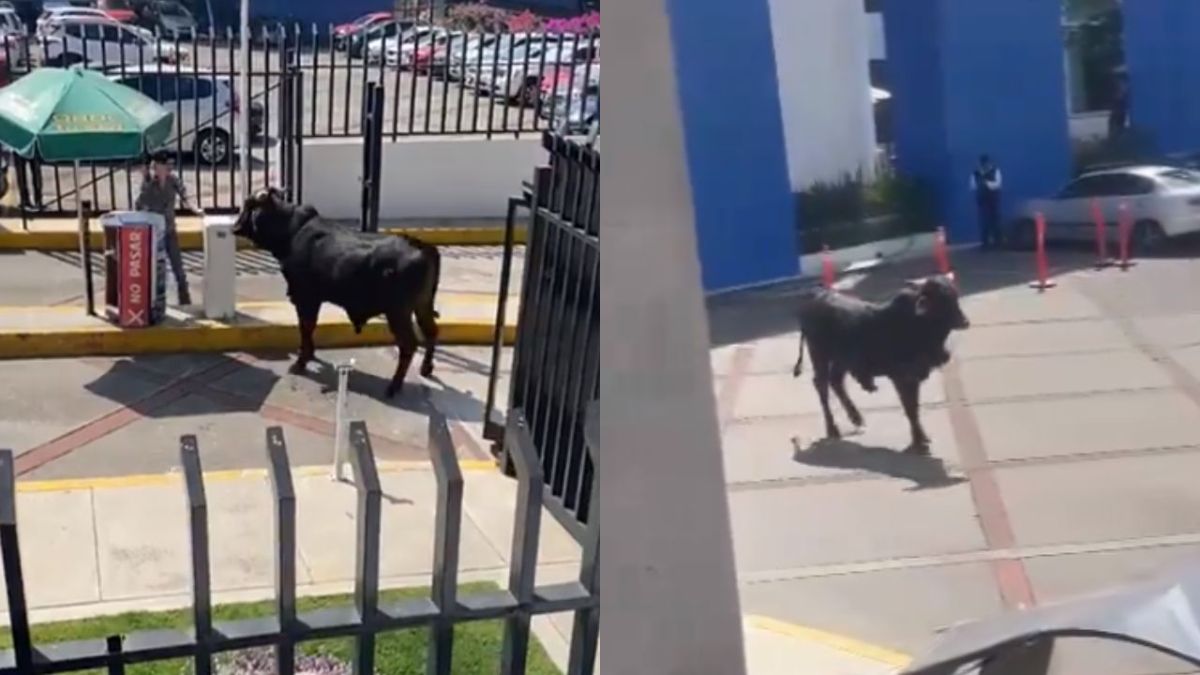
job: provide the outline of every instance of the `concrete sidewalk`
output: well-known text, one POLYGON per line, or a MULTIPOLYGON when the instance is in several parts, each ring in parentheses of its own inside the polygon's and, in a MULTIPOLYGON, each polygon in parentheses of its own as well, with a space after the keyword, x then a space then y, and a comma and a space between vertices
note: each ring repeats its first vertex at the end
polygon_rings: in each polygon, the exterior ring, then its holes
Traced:
MULTIPOLYGON (((125 612, 173 609, 190 606, 190 571, 185 490, 179 473, 109 478, 18 482, 17 510, 28 599, 34 623, 125 612)), ((216 604, 273 598, 273 518, 270 482, 264 470, 206 472, 213 591, 216 604)), ((303 595, 349 593, 353 589, 355 486, 332 479, 329 468, 309 466, 294 470, 297 510, 298 592, 303 595)), ((431 583, 436 492, 435 477, 427 461, 381 462, 380 473, 384 492, 380 570, 382 587, 423 586, 431 583)), ((880 675, 893 672, 901 654, 874 651, 847 639, 765 617, 751 616, 744 620, 748 671, 754 675, 785 675, 800 672, 833 675, 880 675)), ((461 460, 465 477, 460 580, 507 583, 517 483, 499 473, 489 461, 461 460)), ((549 513, 543 513, 537 583, 560 583, 578 576, 580 549, 549 513)), ((572 616, 556 615, 534 620, 536 634, 554 660, 565 667, 572 616)), ((0 593, 0 610, 8 606, 0 593)))

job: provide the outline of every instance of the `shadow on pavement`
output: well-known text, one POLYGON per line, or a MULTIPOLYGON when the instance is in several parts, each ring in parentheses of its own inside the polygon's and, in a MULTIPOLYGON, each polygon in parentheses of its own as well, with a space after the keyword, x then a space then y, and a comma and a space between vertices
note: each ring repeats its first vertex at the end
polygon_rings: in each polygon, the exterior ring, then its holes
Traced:
POLYGON ((254 379, 273 382, 279 377, 267 370, 221 355, 206 354, 202 355, 149 355, 135 356, 115 361, 104 374, 84 386, 86 390, 130 409, 142 416, 154 419, 235 412, 256 412, 261 409, 272 387, 266 386, 239 391, 237 396, 223 397, 217 400, 201 391, 189 391, 190 386, 212 384, 206 376, 217 378, 239 370, 252 371, 254 379), (148 379, 160 381, 162 386, 154 393, 148 396, 135 394, 140 389, 130 385, 135 381, 143 381, 148 379), (169 395, 172 381, 183 390, 179 396, 169 395))
POLYGON ((911 480, 914 484, 909 490, 919 490, 949 487, 966 481, 966 477, 949 475, 943 460, 939 458, 896 451, 888 448, 863 445, 852 440, 844 438, 840 440, 821 439, 804 448, 798 438, 793 437, 793 461, 810 466, 864 471, 890 477, 911 480))

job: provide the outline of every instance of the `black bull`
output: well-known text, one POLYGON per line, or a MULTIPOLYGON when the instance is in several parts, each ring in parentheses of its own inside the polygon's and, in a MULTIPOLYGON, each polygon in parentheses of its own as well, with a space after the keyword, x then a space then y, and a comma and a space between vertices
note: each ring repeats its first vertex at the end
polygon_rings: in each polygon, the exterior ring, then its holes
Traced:
POLYGON ((324 221, 312 206, 287 204, 279 190, 267 189, 247 199, 237 219, 233 233, 249 239, 276 257, 287 285, 287 294, 297 313, 301 349, 291 372, 302 373, 314 355, 313 335, 322 303, 330 302, 344 309, 358 334, 371 318, 384 314, 399 351, 398 365, 385 394, 390 399, 402 385, 418 344, 413 325, 414 316, 422 334, 425 348, 420 374, 427 377, 432 374, 438 331, 434 304, 440 273, 440 255, 435 247, 410 237, 360 232, 324 221))
POLYGON ((908 285, 885 303, 872 303, 836 291, 823 289, 803 295, 800 302, 800 353, 792 374, 798 377, 801 372, 806 338, 813 363, 813 380, 821 405, 827 436, 835 439, 841 435, 829 408, 828 393, 831 388, 855 426, 863 425, 862 415, 849 397, 843 382, 848 373, 868 392, 876 391, 874 378, 885 377, 892 380, 910 425, 912 451, 926 452, 929 440, 919 418, 919 388, 934 369, 943 366, 951 357, 944 347, 948 336, 953 330, 965 330, 970 324, 960 307, 957 290, 947 277, 935 276, 908 285))

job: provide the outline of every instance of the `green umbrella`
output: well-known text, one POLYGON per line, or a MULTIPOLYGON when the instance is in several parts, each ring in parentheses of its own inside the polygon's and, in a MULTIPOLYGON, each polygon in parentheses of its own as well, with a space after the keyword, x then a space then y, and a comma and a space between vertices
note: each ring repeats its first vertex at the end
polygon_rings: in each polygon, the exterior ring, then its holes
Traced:
POLYGON ((172 114, 153 100, 133 89, 112 81, 98 73, 76 66, 68 69, 44 68, 35 70, 0 90, 0 142, 24 157, 40 156, 43 161, 77 161, 128 159, 138 157, 162 144, 172 131, 172 114))

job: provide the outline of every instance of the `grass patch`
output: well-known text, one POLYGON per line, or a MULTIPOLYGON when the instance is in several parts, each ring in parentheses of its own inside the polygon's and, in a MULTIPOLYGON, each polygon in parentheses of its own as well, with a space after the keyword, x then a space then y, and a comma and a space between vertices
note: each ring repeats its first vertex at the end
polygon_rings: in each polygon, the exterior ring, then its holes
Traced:
MULTIPOLYGON (((42 646, 57 642, 104 638, 111 635, 158 629, 188 629, 191 625, 191 608, 160 612, 135 612, 77 620, 36 624, 31 629, 35 644, 42 646)), ((493 620, 460 624, 456 627, 453 669, 455 675, 490 675, 498 672, 502 645, 503 621, 493 620)), ((428 629, 420 628, 379 633, 376 642, 376 672, 388 675, 424 675, 428 629)), ((232 621, 274 615, 274 601, 220 605, 213 608, 214 621, 232 621)), ((329 655, 349 664, 354 643, 348 639, 306 641, 297 646, 297 655, 329 655)), ((130 665, 125 671, 133 675, 176 675, 193 672, 187 660, 130 665)), ((559 675, 559 671, 538 642, 533 638, 530 645, 527 675, 559 675)), ((304 612, 353 604, 351 595, 298 597, 298 612, 304 612)), ((428 597, 428 588, 405 588, 380 591, 380 604, 400 602, 428 597)), ((494 591, 499 588, 494 584, 484 582, 459 585, 460 595, 494 591)), ((6 629, 0 636, 0 649, 11 649, 11 635, 6 629)))

